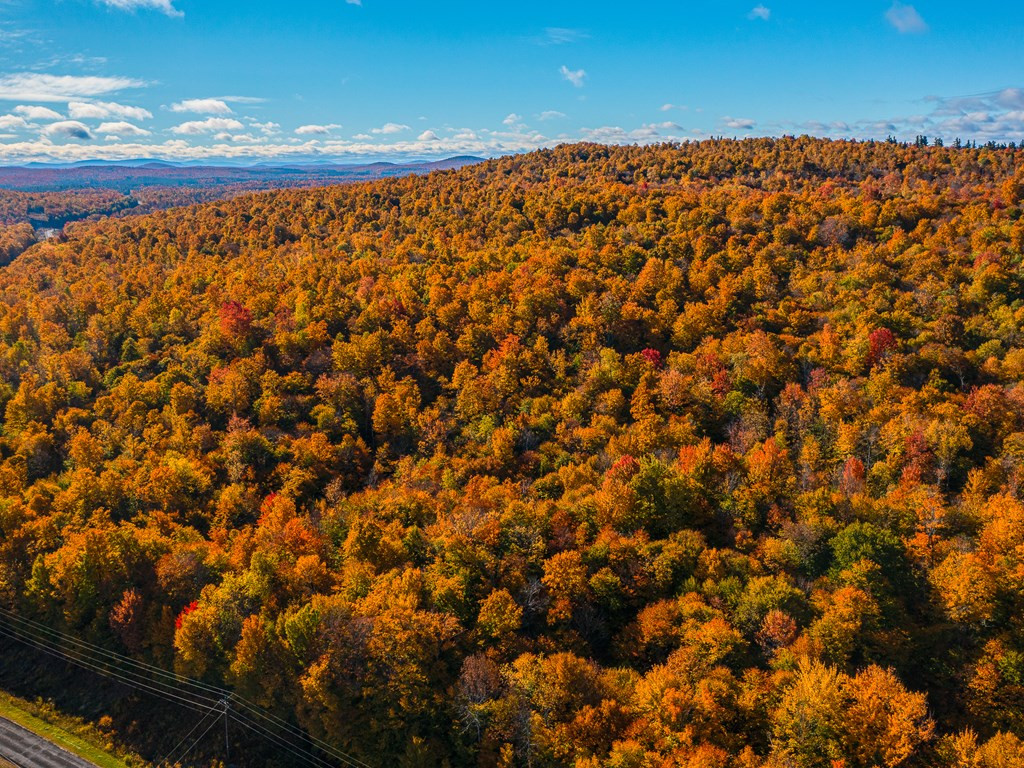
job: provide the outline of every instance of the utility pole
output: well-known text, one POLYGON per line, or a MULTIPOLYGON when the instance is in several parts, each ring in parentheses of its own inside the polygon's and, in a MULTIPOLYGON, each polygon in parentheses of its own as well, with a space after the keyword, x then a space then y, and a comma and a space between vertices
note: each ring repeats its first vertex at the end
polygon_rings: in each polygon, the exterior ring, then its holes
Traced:
POLYGON ((225 764, 230 765, 230 749, 228 729, 229 723, 229 710, 230 702, 229 697, 225 696, 222 700, 224 711, 224 728, 225 750, 225 764))

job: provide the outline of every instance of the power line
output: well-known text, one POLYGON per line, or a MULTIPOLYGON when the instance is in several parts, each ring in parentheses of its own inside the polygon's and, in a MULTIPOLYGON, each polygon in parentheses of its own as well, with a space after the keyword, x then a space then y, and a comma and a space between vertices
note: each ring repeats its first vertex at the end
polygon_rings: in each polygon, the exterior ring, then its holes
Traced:
POLYGON ((50 639, 42 637, 23 627, 9 624, 4 627, 9 636, 12 632, 15 638, 26 642, 30 641, 45 650, 81 666, 85 666, 94 671, 114 677, 130 685, 142 686, 148 689, 158 691, 167 695, 185 699, 190 703, 198 701, 208 705, 217 701, 212 697, 179 690, 174 686, 161 681, 145 678, 137 671, 112 668, 108 660, 91 657, 89 652, 79 650, 69 651, 50 639))
POLYGON ((230 719, 272 741, 278 746, 307 761, 312 759, 325 766, 332 765, 307 750, 305 757, 294 749, 288 738, 277 734, 256 720, 256 717, 283 729, 293 737, 309 742, 315 748, 353 768, 371 768, 367 763, 310 734, 234 692, 187 678, 63 633, 48 626, 0 607, 0 617, 8 619, 7 632, 0 625, 0 634, 27 644, 35 645, 39 650, 99 674, 111 677, 125 684, 169 700, 197 711, 203 711, 201 703, 215 708, 223 702, 227 710, 227 701, 236 700, 243 709, 230 712, 230 719), (57 645, 57 639, 78 647, 73 650, 87 657, 83 660, 57 645), (137 669, 114 671, 109 666, 113 660, 137 669), (139 669, 174 682, 152 679, 138 680, 142 675, 139 669), (209 697, 211 693, 221 696, 220 702, 209 697), (204 692, 199 694, 188 687, 204 692))
MULTIPOLYGON (((220 697, 229 697, 250 710, 255 716, 284 728, 298 737, 309 741, 325 753, 344 762, 354 762, 365 768, 372 768, 367 763, 300 729, 291 723, 268 711, 235 692, 188 678, 91 643, 61 632, 37 621, 19 615, 0 606, 0 615, 62 640, 78 646, 90 652, 102 655, 129 665, 149 672, 159 677, 169 678, 175 685, 192 687, 201 690, 204 694, 192 694, 209 701, 208 692, 220 697)), ((150 681, 160 685, 170 685, 159 681, 150 681)))
POLYGON ((207 727, 186 750, 181 757, 183 759, 189 754, 217 722, 219 718, 214 718, 207 727))
POLYGON ((226 690, 184 677, 151 664, 145 663, 124 655, 93 644, 70 635, 63 633, 44 624, 0 607, 0 615, 34 629, 83 648, 91 652, 117 660, 134 667, 144 669, 160 677, 169 678, 177 684, 191 686, 221 696, 227 692, 226 690))
MULTIPOLYGON (((285 728, 300 738, 308 740, 315 746, 327 754, 349 765, 358 766, 362 768, 372 768, 367 763, 334 747, 328 743, 306 732, 276 716, 250 703, 244 698, 234 695, 234 699, 238 700, 245 707, 264 720, 285 728)), ((256 719, 251 715, 247 715, 251 721, 256 719)))
MULTIPOLYGON (((228 715, 237 723, 253 731, 306 763, 318 768, 336 768, 332 764, 310 752, 300 752, 288 743, 288 741, 265 728, 254 723, 240 718, 233 712, 228 715)), ((347 762, 352 767, 353 763, 347 762)))
MULTIPOLYGON (((364 768, 367 764, 355 757, 345 753, 335 754, 328 754, 351 768, 364 768)), ((270 729, 263 725, 254 721, 251 715, 248 719, 250 723, 247 727, 251 729, 258 729, 258 732, 268 737, 275 735, 270 729)), ((330 763, 322 759, 312 752, 308 752, 309 755, 323 765, 330 765, 330 763)))
POLYGON ((190 731, 184 736, 179 741, 161 760, 157 761, 156 765, 160 765, 168 761, 174 754, 207 718, 211 713, 215 712, 220 703, 218 702, 199 720, 196 723, 190 731))
MULTIPOLYGON (((63 633, 37 621, 19 615, 0 606, 1 615, 54 637, 76 645, 87 650, 147 671, 157 676, 172 679, 176 685, 190 686, 202 690, 204 694, 192 694, 209 700, 205 693, 212 693, 219 697, 229 696, 249 709, 257 716, 266 721, 271 722, 290 731, 299 737, 308 740, 326 753, 343 761, 353 761, 366 768, 371 768, 367 763, 300 729, 291 723, 265 710, 236 692, 191 679, 135 659, 63 633)), ((161 685, 168 685, 159 681, 151 681, 161 685)))
MULTIPOLYGON (((69 655, 52 646, 38 642, 37 638, 30 640, 15 632, 11 632, 0 625, 0 635, 34 646, 38 650, 56 658, 65 660, 98 674, 112 678, 137 689, 144 690, 166 700, 199 712, 204 712, 200 722, 209 715, 210 710, 205 711, 190 700, 144 684, 132 679, 121 676, 107 668, 96 666, 85 661, 69 655)), ((319 767, 334 768, 334 766, 314 756, 304 757, 301 753, 285 744, 286 740, 273 736, 271 742, 310 764, 310 757, 317 761, 314 765, 319 767)), ((236 718, 232 713, 231 717, 248 729, 266 737, 265 729, 260 729, 245 719, 236 718)), ((212 709, 216 709, 222 701, 214 701, 212 709)))
MULTIPOLYGON (((157 680, 147 681, 156 685, 170 687, 177 692, 177 686, 189 686, 202 690, 203 694, 188 693, 207 702, 213 701, 207 695, 211 693, 221 698, 227 697, 238 702, 245 708, 251 711, 250 718, 256 717, 285 729, 300 739, 307 740, 325 753, 345 763, 371 768, 367 763, 300 729, 293 724, 266 710, 235 692, 188 678, 66 634, 39 622, 19 615, 0 606, 0 615, 30 627, 22 629, 30 633, 34 629, 66 642, 72 643, 90 653, 98 654, 148 672, 159 677, 169 678, 174 683, 167 683, 157 680)), ((134 671, 121 670, 127 674, 140 674, 134 671)))
POLYGON ((34 647, 38 650, 56 658, 64 660, 103 676, 111 677, 129 686, 152 693, 160 697, 172 700, 181 705, 197 711, 202 711, 195 700, 173 694, 162 689, 147 685, 139 681, 119 675, 106 668, 98 666, 55 649, 45 646, 34 639, 30 639, 0 627, 0 634, 7 637, 34 647))

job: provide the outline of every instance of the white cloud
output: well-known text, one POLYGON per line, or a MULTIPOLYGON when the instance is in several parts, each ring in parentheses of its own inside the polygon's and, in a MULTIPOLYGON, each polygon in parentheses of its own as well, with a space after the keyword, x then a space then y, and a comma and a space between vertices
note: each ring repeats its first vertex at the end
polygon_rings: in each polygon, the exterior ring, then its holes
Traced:
POLYGON ((76 119, 96 119, 119 118, 137 120, 151 119, 153 114, 144 108, 111 102, 93 101, 89 102, 73 101, 68 104, 69 116, 76 119))
POLYGON ((371 129, 371 134, 377 134, 390 135, 409 130, 411 126, 389 122, 378 128, 371 129))
POLYGON ((565 118, 567 114, 556 110, 545 110, 537 116, 539 120, 544 121, 556 119, 565 118))
POLYGON ((637 143, 649 143, 671 139, 681 138, 682 128, 674 123, 668 122, 653 124, 646 124, 631 130, 627 130, 619 126, 602 126, 598 128, 581 128, 581 135, 587 140, 612 144, 637 143))
POLYGON ((756 124, 755 120, 748 118, 723 117, 723 124, 729 128, 739 130, 750 130, 754 128, 756 124))
POLYGON ((248 121, 251 127, 258 130, 265 135, 272 135, 280 133, 280 124, 271 121, 261 122, 249 118, 248 121))
POLYGON ((234 134, 227 132, 222 132, 215 135, 214 139, 218 141, 230 141, 236 143, 257 143, 265 141, 262 137, 258 137, 248 133, 238 134, 234 134))
POLYGON ((891 135, 907 140, 919 135, 942 138, 948 143, 958 138, 980 142, 992 141, 999 142, 1024 142, 1024 89, 1009 88, 1002 90, 970 95, 949 97, 929 96, 924 100, 935 104, 931 112, 923 115, 897 116, 884 120, 858 121, 830 131, 816 130, 819 135, 837 135, 881 139, 891 135))
POLYGON ((226 102, 231 103, 253 104, 264 103, 267 99, 260 97, 242 96, 234 95, 229 95, 227 96, 218 96, 213 98, 226 102))
POLYGON ((78 121, 70 120, 65 120, 50 124, 43 129, 42 135, 53 138, 91 140, 93 137, 87 126, 78 121))
POLYGON ((893 4, 884 15, 887 20, 900 34, 920 34, 928 31, 929 27, 914 6, 902 3, 898 0, 894 0, 893 4))
POLYGON ((174 112, 188 112, 200 114, 223 115, 232 114, 232 110, 224 100, 212 98, 197 98, 193 99, 186 99, 171 105, 170 109, 174 112))
POLYGON ((120 136, 148 136, 151 132, 126 121, 117 121, 113 122, 104 122, 99 125, 97 132, 104 134, 110 134, 120 136))
MULTIPOLYGON (((167 141, 136 133, 137 121, 113 119, 93 130, 72 119, 53 127, 29 123, 22 115, 0 116, 0 164, 18 164, 32 161, 71 162, 82 160, 119 160, 143 157, 210 163, 229 161, 303 162, 315 159, 361 161, 376 159, 408 160, 413 157, 440 157, 462 154, 493 156, 521 152, 581 139, 615 143, 642 144, 707 136, 705 132, 666 120, 642 125, 606 126, 563 131, 562 122, 536 124, 552 127, 550 136, 517 123, 500 124, 489 130, 454 126, 416 131, 394 123, 388 135, 383 127, 344 140, 335 134, 284 135, 275 123, 260 123, 251 117, 204 117, 171 129, 177 134, 167 141), (29 140, 19 139, 24 129, 43 131, 29 140), (94 133, 106 141, 85 142, 94 133)), ((928 97, 925 113, 867 121, 780 124, 739 117, 721 117, 714 132, 736 131, 736 135, 810 133, 835 137, 884 138, 887 134, 911 139, 916 135, 940 136, 951 142, 954 138, 1002 141, 1024 141, 1024 88, 1007 89, 957 97, 928 97)), ((676 114, 666 110, 663 119, 676 114)))
POLYGON ((15 107, 12 111, 16 114, 30 120, 59 120, 63 119, 63 115, 49 108, 41 106, 20 105, 15 107))
POLYGON ((510 113, 502 121, 504 125, 509 126, 513 126, 522 122, 522 116, 518 114, 514 113, 510 113))
POLYGON ((157 10, 169 16, 177 17, 181 17, 185 14, 173 6, 173 0, 100 0, 103 4, 115 9, 128 11, 143 10, 157 10))
POLYGON ((590 37, 585 31, 579 29, 559 27, 549 27, 544 29, 543 36, 537 40, 543 45, 557 45, 573 43, 590 37))
POLYGON ((771 10, 762 4, 759 4, 752 9, 748 14, 748 18, 752 20, 757 20, 768 21, 771 17, 771 10))
POLYGON ((0 76, 0 100, 56 102, 84 99, 130 88, 137 88, 147 85, 144 81, 123 77, 53 75, 40 73, 16 73, 0 76))
POLYGON ((0 116, 0 130, 5 131, 16 129, 23 129, 28 127, 28 124, 24 118, 20 116, 10 115, 0 116))
MULTIPOLYGON (((49 69, 61 66, 71 65, 94 71, 108 63, 108 58, 100 56, 91 56, 80 53, 65 55, 54 54, 47 60, 34 67, 37 71, 43 69, 49 69)), ((8 40, 0 33, 0 41, 6 42, 8 40)))
POLYGON ((575 87, 579 88, 583 86, 586 73, 584 69, 570 70, 567 66, 562 65, 559 71, 563 78, 569 82, 575 87))
POLYGON ((340 124, 326 124, 320 125, 316 124, 302 125, 295 130, 295 134, 300 135, 325 135, 342 127, 340 124))
POLYGON ((1004 107, 1018 109, 1024 109, 1024 89, 1016 88, 1008 88, 999 92, 996 99, 999 104, 1004 107))
POLYGON ((28 162, 73 162, 87 160, 121 160, 149 157, 173 161, 215 163, 227 160, 283 162, 313 159, 363 161, 386 158, 402 161, 414 157, 440 157, 465 154, 483 156, 494 156, 529 151, 562 143, 562 138, 550 138, 538 133, 471 131, 459 128, 457 136, 452 136, 386 140, 378 135, 355 140, 309 138, 305 140, 293 136, 274 142, 251 142, 227 131, 210 131, 211 143, 190 140, 186 135, 163 141, 115 140, 114 135, 107 135, 108 141, 96 144, 73 142, 58 143, 47 138, 27 141, 0 142, 0 163, 21 164, 28 162), (213 138, 218 134, 224 134, 223 138, 213 138))
POLYGON ((161 142, 114 142, 102 144, 54 143, 48 140, 0 143, 0 162, 11 164, 35 161, 48 162, 72 162, 84 160, 119 160, 149 157, 177 161, 212 162, 225 160, 254 161, 280 161, 309 158, 365 160, 371 158, 389 157, 398 160, 428 155, 438 157, 463 154, 492 156, 533 150, 545 146, 553 146, 558 142, 539 135, 504 134, 470 140, 440 139, 435 141, 403 140, 393 142, 330 140, 301 140, 293 138, 274 143, 238 143, 226 139, 216 144, 195 143, 179 138, 161 142))
POLYGON ((362 0, 346 0, 344 1, 348 4, 359 6, 363 5, 362 4, 362 0))
POLYGON ((237 120, 230 118, 226 118, 210 117, 205 120, 199 121, 189 121, 181 124, 171 129, 173 133, 181 135, 197 135, 208 133, 243 130, 244 125, 237 120))

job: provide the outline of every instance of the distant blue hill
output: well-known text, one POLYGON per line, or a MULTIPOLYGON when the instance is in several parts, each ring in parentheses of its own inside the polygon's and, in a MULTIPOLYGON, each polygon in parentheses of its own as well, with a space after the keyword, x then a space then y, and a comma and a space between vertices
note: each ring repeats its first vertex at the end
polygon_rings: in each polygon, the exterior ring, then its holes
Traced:
POLYGON ((457 156, 438 160, 399 163, 379 161, 363 164, 349 164, 319 159, 302 160, 288 163, 270 162, 251 165, 207 163, 182 163, 146 158, 118 161, 81 161, 73 163, 53 164, 34 162, 20 166, 0 167, 0 189, 32 191, 47 191, 107 188, 125 193, 144 187, 188 187, 199 188, 220 185, 238 185, 243 189, 260 189, 336 183, 453 169, 481 162, 483 158, 471 156, 457 156))

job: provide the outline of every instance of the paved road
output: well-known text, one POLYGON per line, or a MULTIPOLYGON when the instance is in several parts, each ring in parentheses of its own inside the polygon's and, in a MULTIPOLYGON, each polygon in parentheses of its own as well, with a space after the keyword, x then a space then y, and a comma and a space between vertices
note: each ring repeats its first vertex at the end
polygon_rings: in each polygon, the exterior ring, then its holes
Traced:
POLYGON ((19 768, 96 768, 93 764, 60 748, 54 744, 6 719, 0 718, 0 762, 4 759, 14 763, 19 768))

